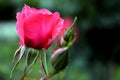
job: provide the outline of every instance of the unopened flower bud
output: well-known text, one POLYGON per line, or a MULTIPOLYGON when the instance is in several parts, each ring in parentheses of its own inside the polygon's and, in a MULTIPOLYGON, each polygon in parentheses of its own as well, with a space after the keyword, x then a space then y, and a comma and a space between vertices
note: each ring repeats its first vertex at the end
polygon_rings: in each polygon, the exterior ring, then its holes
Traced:
POLYGON ((52 55, 51 62, 54 69, 58 72, 65 69, 67 66, 69 61, 68 52, 68 48, 66 47, 62 48, 60 48, 54 51, 52 55))
POLYGON ((60 44, 62 47, 67 46, 68 47, 72 45, 75 41, 77 37, 76 35, 77 33, 75 24, 76 22, 77 17, 75 17, 74 21, 70 18, 65 19, 67 18, 64 19, 65 23, 64 21, 64 27, 65 27, 62 31, 61 35, 60 36, 60 44))
POLYGON ((72 42, 74 38, 74 27, 72 27, 66 31, 64 35, 64 41, 68 42, 72 42))

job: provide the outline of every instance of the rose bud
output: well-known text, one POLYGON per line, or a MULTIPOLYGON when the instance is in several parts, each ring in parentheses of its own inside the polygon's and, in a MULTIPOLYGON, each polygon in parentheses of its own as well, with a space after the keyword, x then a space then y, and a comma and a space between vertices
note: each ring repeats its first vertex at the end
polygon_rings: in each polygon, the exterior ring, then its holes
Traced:
POLYGON ((58 35, 63 27, 63 23, 64 21, 60 16, 58 12, 54 12, 54 13, 51 12, 46 9, 38 9, 32 8, 26 5, 25 5, 22 10, 21 12, 18 12, 16 18, 17 18, 17 22, 16 26, 18 35, 20 38, 20 46, 23 46, 24 45, 28 47, 34 48, 39 50, 39 49, 43 48, 48 49, 50 46, 52 42, 58 35))
POLYGON ((54 51, 51 58, 51 62, 53 67, 57 73, 62 70, 64 70, 67 66, 69 61, 68 54, 68 48, 66 47, 62 48, 60 48, 54 51))
POLYGON ((63 26, 65 27, 63 27, 59 36, 59 40, 60 46, 65 47, 63 46, 68 46, 70 42, 72 44, 77 40, 78 34, 78 32, 76 28, 75 23, 77 18, 75 17, 74 21, 69 17, 65 18, 64 19, 64 25, 63 26))

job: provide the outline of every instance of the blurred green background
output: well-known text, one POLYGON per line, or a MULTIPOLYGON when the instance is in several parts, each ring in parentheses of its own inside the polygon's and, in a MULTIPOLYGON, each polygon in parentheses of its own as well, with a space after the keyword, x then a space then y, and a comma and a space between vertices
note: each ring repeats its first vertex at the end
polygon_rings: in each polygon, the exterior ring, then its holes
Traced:
MULTIPOLYGON (((70 52, 70 63, 68 68, 64 71, 63 78, 62 80, 120 80, 120 28, 120 0, 0 0, 0 80, 9 80, 9 75, 13 65, 12 60, 14 53, 19 46, 19 39, 16 32, 16 12, 21 11, 21 9, 24 5, 24 3, 25 3, 32 7, 40 8, 44 8, 48 9, 53 12, 55 11, 59 11, 61 15, 61 17, 69 17, 67 16, 74 18, 76 15, 78 18, 77 22, 77 26, 79 33, 79 37, 78 41, 73 47, 70 52)), ((19 80, 20 77, 23 69, 24 64, 20 64, 17 68, 13 74, 14 78, 11 79, 13 80, 19 80)), ((36 66, 33 71, 32 75, 30 76, 34 77, 37 76, 38 70, 38 66, 36 66)), ((55 76, 53 80, 57 80, 57 76, 55 76)), ((51 55, 50 51, 49 52, 51 55)))

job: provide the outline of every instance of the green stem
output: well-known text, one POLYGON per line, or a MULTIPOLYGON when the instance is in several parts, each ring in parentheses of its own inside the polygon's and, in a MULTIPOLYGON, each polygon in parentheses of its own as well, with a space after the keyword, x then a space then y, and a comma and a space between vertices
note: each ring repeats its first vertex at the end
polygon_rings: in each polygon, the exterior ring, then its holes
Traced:
POLYGON ((58 76, 58 80, 62 80, 63 76, 63 72, 61 71, 58 76))
POLYGON ((24 72, 21 78, 21 80, 25 80, 24 79, 26 75, 27 69, 25 66, 24 72))
POLYGON ((58 73, 54 70, 51 71, 53 72, 51 72, 45 76, 42 80, 48 80, 54 76, 54 75, 58 73))
POLYGON ((43 68, 42 64, 42 60, 41 56, 42 54, 40 52, 39 56, 40 60, 40 67, 39 76, 39 80, 42 78, 43 68))

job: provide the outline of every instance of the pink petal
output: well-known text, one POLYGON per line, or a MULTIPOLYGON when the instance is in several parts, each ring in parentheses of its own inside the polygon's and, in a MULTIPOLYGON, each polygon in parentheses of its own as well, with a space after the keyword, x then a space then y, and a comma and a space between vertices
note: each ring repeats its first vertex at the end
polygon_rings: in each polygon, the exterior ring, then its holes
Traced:
POLYGON ((71 18, 67 17, 65 18, 64 19, 64 28, 67 29, 71 28, 72 24, 73 24, 73 20, 71 18))
POLYGON ((20 44, 21 46, 24 45, 24 37, 23 24, 24 20, 23 22, 23 14, 19 12, 18 12, 16 17, 17 19, 17 21, 16 26, 18 27, 16 27, 18 35, 20 38, 20 44))
POLYGON ((38 11, 34 8, 32 8, 28 6, 27 7, 26 3, 22 9, 22 13, 26 16, 25 17, 31 14, 32 13, 38 11))
POLYGON ((56 26, 53 31, 52 34, 53 39, 55 39, 55 38, 61 31, 63 27, 64 20, 63 19, 59 19, 56 25, 56 26))
POLYGON ((34 48, 44 48, 42 47, 46 48, 50 45, 53 39, 52 38, 52 31, 55 26, 56 28, 56 25, 58 21, 58 17, 56 17, 52 15, 42 14, 38 13, 34 13, 30 15, 26 18, 25 19, 24 27, 25 39, 25 44, 28 46, 32 46, 32 44, 34 48))
POLYGON ((70 29, 72 27, 73 21, 70 17, 66 17, 65 19, 64 17, 64 23, 63 27, 61 31, 61 36, 63 36, 65 31, 68 29, 70 29))
POLYGON ((22 10, 22 13, 26 14, 25 15, 25 17, 33 13, 37 13, 46 14, 53 14, 51 12, 46 9, 42 9, 38 10, 34 8, 32 8, 25 4, 22 10))
POLYGON ((48 10, 43 8, 43 9, 38 10, 39 13, 44 14, 49 14, 47 15, 53 14, 48 10))

